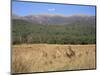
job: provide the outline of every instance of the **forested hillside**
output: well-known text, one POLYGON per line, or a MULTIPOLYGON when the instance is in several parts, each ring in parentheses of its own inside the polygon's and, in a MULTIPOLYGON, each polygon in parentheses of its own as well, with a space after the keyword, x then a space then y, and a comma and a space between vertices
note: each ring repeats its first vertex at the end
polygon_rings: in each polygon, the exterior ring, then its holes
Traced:
POLYGON ((37 24, 25 21, 26 20, 17 19, 13 19, 12 22, 12 43, 15 44, 31 43, 33 44, 36 43, 41 43, 56 44, 95 44, 96 40, 95 34, 96 35, 95 25, 86 23, 79 22, 75 22, 71 24, 59 25, 49 25, 37 24))

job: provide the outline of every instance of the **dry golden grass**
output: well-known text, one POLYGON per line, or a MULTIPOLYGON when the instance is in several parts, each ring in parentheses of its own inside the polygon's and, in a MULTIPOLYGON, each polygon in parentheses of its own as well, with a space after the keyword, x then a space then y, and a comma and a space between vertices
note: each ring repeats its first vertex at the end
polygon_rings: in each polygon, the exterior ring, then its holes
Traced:
POLYGON ((47 44, 37 44, 27 45, 23 44, 25 45, 14 45, 12 48, 12 72, 15 73, 20 73, 21 71, 21 73, 25 72, 23 73, 30 72, 39 72, 52 71, 67 70, 84 69, 95 69, 96 65, 94 64, 96 63, 95 58, 95 49, 96 51, 95 45, 57 45, 51 44, 53 45, 47 44))

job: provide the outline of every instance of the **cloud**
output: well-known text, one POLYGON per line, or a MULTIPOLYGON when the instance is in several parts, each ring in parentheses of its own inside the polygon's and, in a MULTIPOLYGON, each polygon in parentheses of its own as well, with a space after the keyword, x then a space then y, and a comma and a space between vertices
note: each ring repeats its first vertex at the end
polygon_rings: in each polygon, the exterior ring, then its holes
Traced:
POLYGON ((55 11, 57 9, 53 8, 49 8, 51 9, 48 9, 48 11, 55 11))

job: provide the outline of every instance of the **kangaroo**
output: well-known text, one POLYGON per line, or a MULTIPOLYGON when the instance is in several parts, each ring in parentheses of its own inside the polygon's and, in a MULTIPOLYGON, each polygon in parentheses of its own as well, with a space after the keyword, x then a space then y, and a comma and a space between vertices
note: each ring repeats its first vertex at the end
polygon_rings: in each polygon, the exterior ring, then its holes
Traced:
POLYGON ((70 46, 68 48, 68 52, 67 50, 66 54, 68 58, 73 58, 71 57, 75 56, 75 52, 72 50, 70 46))

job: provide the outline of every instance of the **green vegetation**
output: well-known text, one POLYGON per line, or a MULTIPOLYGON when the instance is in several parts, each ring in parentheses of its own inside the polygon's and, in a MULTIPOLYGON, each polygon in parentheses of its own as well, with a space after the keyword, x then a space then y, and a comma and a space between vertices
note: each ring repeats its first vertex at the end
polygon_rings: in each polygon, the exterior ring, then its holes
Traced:
POLYGON ((27 43, 31 44, 32 42, 32 44, 41 43, 56 44, 95 44, 96 40, 96 30, 95 25, 90 24, 84 25, 84 23, 75 23, 68 25, 45 25, 35 24, 22 20, 12 20, 12 41, 13 39, 12 43, 15 44, 20 44, 27 43))

